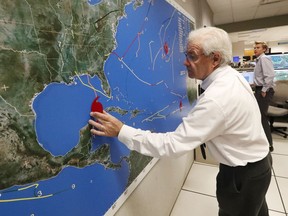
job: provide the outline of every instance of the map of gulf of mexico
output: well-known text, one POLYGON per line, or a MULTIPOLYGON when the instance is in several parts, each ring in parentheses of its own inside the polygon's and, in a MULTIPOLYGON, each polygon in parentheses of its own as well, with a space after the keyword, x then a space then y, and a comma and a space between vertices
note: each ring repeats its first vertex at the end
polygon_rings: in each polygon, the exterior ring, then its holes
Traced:
POLYGON ((89 123, 92 102, 96 97, 104 105, 104 110, 114 115, 126 124, 155 132, 173 131, 189 111, 196 94, 193 81, 187 79, 186 69, 183 65, 187 35, 193 27, 189 19, 163 0, 143 1, 120 0, 116 1, 86 1, 50 0, 39 3, 31 0, 21 1, 4 1, 0 3, 0 156, 0 210, 2 215, 103 215, 149 163, 151 158, 129 150, 115 138, 91 137, 89 123), (187 89, 187 83, 192 83, 192 87, 187 89))

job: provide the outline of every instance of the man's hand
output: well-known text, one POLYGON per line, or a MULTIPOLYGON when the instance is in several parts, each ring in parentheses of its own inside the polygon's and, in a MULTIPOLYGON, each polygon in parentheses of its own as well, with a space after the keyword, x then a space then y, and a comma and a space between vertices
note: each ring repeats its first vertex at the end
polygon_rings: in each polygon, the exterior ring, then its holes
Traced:
POLYGON ((90 115, 95 118, 95 122, 94 120, 89 120, 89 124, 93 126, 94 128, 91 129, 91 133, 95 135, 101 136, 116 137, 117 137, 123 125, 123 123, 119 120, 113 116, 104 111, 102 112, 104 113, 96 112, 91 112, 90 115))

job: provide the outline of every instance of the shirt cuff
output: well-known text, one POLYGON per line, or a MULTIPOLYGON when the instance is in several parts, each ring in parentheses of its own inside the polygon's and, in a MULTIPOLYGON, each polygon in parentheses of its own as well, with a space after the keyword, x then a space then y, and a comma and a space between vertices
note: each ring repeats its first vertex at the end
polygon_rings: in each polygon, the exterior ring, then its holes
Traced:
POLYGON ((134 128, 126 125, 124 124, 121 129, 118 135, 118 140, 127 146, 130 150, 134 150, 133 148, 133 144, 132 139, 133 135, 137 129, 134 128))

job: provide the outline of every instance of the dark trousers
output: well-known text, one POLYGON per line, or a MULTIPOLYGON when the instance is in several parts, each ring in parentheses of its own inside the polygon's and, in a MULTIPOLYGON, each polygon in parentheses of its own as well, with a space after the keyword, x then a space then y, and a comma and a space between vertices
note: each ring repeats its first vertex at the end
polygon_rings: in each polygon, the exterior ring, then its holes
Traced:
POLYGON ((270 146, 273 146, 273 142, 271 132, 270 126, 268 121, 267 116, 268 108, 274 94, 274 91, 271 87, 266 93, 266 97, 264 97, 261 95, 261 91, 262 87, 256 87, 255 92, 255 97, 258 103, 259 109, 260 107, 262 125, 267 138, 270 146))
POLYGON ((253 163, 249 163, 245 166, 232 167, 220 164, 220 168, 217 177, 217 198, 219 205, 219 216, 269 216, 267 204, 265 198, 266 193, 269 187, 271 179, 271 174, 272 158, 270 152, 265 158, 260 161, 253 163))

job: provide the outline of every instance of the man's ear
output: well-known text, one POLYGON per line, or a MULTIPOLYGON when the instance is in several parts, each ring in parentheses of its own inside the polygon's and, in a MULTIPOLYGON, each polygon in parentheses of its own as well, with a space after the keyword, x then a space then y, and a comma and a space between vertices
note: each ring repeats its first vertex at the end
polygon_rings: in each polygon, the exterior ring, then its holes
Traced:
POLYGON ((217 52, 214 52, 213 55, 212 60, 213 58, 213 64, 214 68, 217 68, 220 64, 222 59, 221 55, 217 52))

